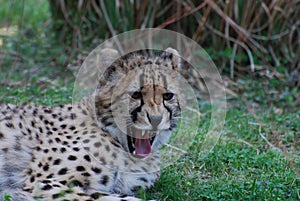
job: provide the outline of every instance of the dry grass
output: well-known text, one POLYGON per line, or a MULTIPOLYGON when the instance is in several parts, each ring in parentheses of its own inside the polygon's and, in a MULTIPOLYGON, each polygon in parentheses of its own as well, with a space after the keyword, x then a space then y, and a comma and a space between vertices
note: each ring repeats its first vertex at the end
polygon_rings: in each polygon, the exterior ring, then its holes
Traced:
POLYGON ((70 29, 72 34, 72 47, 82 47, 81 42, 96 37, 105 38, 115 34, 137 28, 154 27, 171 29, 182 33, 192 38, 205 48, 211 49, 213 53, 217 54, 221 52, 218 57, 218 65, 228 71, 232 77, 238 73, 247 72, 264 69, 272 71, 276 71, 275 67, 284 66, 290 71, 294 70, 300 61, 299 47, 300 11, 300 2, 297 0, 283 1, 275 0, 264 0, 260 1, 220 0, 219 1, 207 0, 199 2, 194 0, 174 1, 159 0, 151 1, 126 0, 122 1, 117 0, 113 1, 95 0, 88 1, 81 0, 77 3, 72 1, 56 1, 58 4, 52 3, 52 15, 60 25, 65 27, 65 31, 60 32, 60 38, 63 39, 70 36, 70 29))

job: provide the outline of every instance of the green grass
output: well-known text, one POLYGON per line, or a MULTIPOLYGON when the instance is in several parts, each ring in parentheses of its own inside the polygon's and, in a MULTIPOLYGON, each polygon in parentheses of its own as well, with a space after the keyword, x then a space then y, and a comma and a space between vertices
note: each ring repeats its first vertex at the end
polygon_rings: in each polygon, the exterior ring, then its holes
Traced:
POLYGON ((20 1, 0 0, 0 17, 1 15, 0 22, 0 27, 2 27, 10 24, 11 25, 19 25, 22 18, 24 24, 26 24, 27 28, 29 24, 33 29, 39 29, 39 25, 40 25, 50 19, 50 13, 48 12, 49 8, 48 2, 47 2, 43 0, 24 0, 24 6, 22 5, 22 1, 20 1))
MULTIPOLYGON (((163 170, 161 178, 148 195, 147 198, 158 196, 162 200, 300 200, 300 178, 297 178, 287 159, 278 151, 270 149, 258 134, 259 130, 256 125, 249 126, 249 122, 254 120, 251 116, 243 111, 238 110, 234 108, 230 108, 227 114, 227 119, 225 133, 210 155, 202 160, 198 159, 198 150, 193 150, 189 158, 181 159, 171 167, 163 170)), ((296 124, 300 113, 292 115, 296 124)), ((299 137, 299 126, 297 131, 288 130, 299 137)), ((300 161, 298 157, 297 163, 298 169, 300 166, 300 161)))
MULTIPOLYGON (((191 148, 190 156, 181 159, 168 168, 162 170, 162 176, 158 183, 147 193, 141 193, 141 197, 148 198, 156 197, 162 200, 280 200, 300 200, 300 126, 299 122, 300 116, 300 107, 293 95, 296 91, 285 88, 280 90, 281 83, 276 79, 268 79, 269 84, 268 87, 261 87, 266 80, 260 79, 253 81, 245 79, 238 82, 243 82, 244 97, 250 105, 255 106, 255 110, 260 122, 249 112, 245 104, 240 96, 228 102, 229 106, 226 118, 226 123, 223 134, 219 142, 211 153, 205 158, 201 160, 198 155, 201 147, 196 146, 193 144, 191 148), (278 89, 279 95, 284 93, 276 101, 272 100, 273 96, 266 92, 270 90, 274 91, 278 89), (281 150, 278 142, 283 143, 288 153, 288 158, 281 150), (265 137, 274 147, 270 147, 261 135, 265 137), (290 164, 289 160, 293 161, 294 167, 290 164)), ((210 119, 206 119, 203 124, 207 124, 210 119)), ((200 132, 205 132, 205 127, 200 132)))
MULTIPOLYGON (((199 137, 193 141, 188 156, 183 157, 170 166, 162 170, 161 178, 153 188, 139 193, 140 198, 167 200, 291 200, 300 200, 300 178, 294 173, 300 170, 300 126, 299 122, 300 116, 300 107, 296 97, 299 91, 285 86, 283 81, 276 78, 268 79, 257 79, 253 81, 249 78, 237 79, 238 91, 242 91, 243 96, 254 109, 262 125, 249 112, 245 103, 240 96, 230 100, 225 126, 222 137, 211 153, 203 159, 198 156, 203 138, 199 137), (282 142, 289 153, 289 159, 294 162, 294 167, 280 150, 278 142, 282 142), (271 148, 262 136, 266 137, 277 149, 271 148)), ((49 16, 48 5, 44 1, 26 0, 24 11, 24 29, 34 29, 34 35, 7 37, 3 47, 1 47, 6 53, 0 63, 0 103, 12 103, 16 104, 33 103, 47 105, 53 105, 71 102, 74 77, 65 67, 70 51, 64 47, 52 41, 52 34, 45 23, 49 16), (11 55, 17 51, 17 59, 11 55)), ((12 11, 11 25, 16 25, 20 23, 22 7, 18 3, 10 10, 12 1, 0 0, 0 26, 4 26, 12 11)), ((198 135, 205 133, 209 125, 209 117, 202 120, 203 122, 198 135)), ((217 59, 221 55, 228 56, 228 52, 224 51, 214 55, 217 59)), ((5 199, 9 200, 9 194, 5 199)))
MULTIPOLYGON (((192 144, 189 155, 181 158, 172 165, 162 170, 162 174, 160 179, 152 189, 138 193, 141 198, 149 199, 158 198, 162 200, 275 200, 300 200, 300 182, 286 157, 279 151, 268 146, 266 142, 259 134, 263 135, 272 142, 274 135, 270 133, 274 130, 273 125, 279 133, 278 139, 282 140, 285 145, 290 148, 291 157, 299 171, 300 163, 299 153, 300 131, 299 119, 300 115, 300 110, 296 110, 292 114, 286 106, 287 102, 277 103, 270 107, 263 101, 260 105, 259 110, 264 112, 256 112, 261 122, 266 125, 264 129, 257 123, 256 119, 247 111, 246 107, 239 97, 228 102, 230 106, 228 109, 224 133, 212 152, 205 159, 200 159, 198 154, 201 147, 196 145, 202 141, 195 139, 192 144), (273 109, 283 107, 281 114, 275 114, 273 109)), ((1 102, 7 102, 20 104, 25 102, 41 104, 52 105, 71 102, 72 88, 72 78, 68 83, 64 83, 65 77, 58 77, 52 80, 58 84, 54 86, 47 82, 40 86, 39 79, 35 78, 21 88, 12 86, 0 88, 1 102)), ((256 93, 246 95, 248 101, 254 103, 264 99, 263 89, 256 89, 256 93)), ((199 134, 206 131, 209 125, 209 118, 205 118, 201 128, 199 134)), ((256 88, 246 80, 243 81, 249 85, 247 90, 252 91, 256 88)), ((18 81, 21 77, 14 75, 13 81, 18 81)), ((275 84, 271 87, 276 88, 275 84)))

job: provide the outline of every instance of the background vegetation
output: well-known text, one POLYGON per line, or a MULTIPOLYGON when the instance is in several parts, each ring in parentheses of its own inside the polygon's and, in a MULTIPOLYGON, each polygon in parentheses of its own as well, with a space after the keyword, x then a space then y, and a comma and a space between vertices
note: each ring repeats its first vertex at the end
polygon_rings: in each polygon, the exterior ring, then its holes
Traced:
POLYGON ((146 0, 82 0, 74 1, 52 0, 47 1, 37 0, 16 1, 0 0, 0 103, 36 103, 48 105, 71 102, 74 76, 88 52, 108 37, 126 31, 138 28, 153 27, 164 28, 177 31, 194 39, 209 53, 221 72, 228 90, 228 112, 224 132, 218 144, 209 156, 202 160, 198 158, 200 135, 209 128, 209 110, 202 107, 203 122, 200 128, 199 137, 193 141, 189 154, 183 157, 174 165, 164 169, 160 181, 150 190, 140 192, 139 196, 143 198, 155 198, 163 200, 300 200, 300 92, 300 2, 296 0, 262 0, 258 1, 226 0, 208 0, 204 1, 188 0, 176 1, 156 0, 152 1, 146 0))

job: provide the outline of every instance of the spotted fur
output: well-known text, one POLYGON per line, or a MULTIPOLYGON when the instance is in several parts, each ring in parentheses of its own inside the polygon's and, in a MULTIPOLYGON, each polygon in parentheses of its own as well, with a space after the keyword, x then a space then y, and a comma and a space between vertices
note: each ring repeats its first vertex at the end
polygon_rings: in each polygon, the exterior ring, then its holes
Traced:
POLYGON ((176 125, 184 102, 181 94, 176 72, 180 67, 175 50, 169 49, 173 54, 166 52, 155 55, 150 55, 139 52, 133 53, 119 59, 110 66, 99 81, 99 85, 92 96, 83 98, 79 103, 50 107, 31 105, 19 106, 8 104, 0 107, 0 199, 7 194, 12 195, 12 201, 55 200, 139 200, 133 196, 141 187, 150 188, 159 177, 159 169, 160 163, 158 150, 169 138, 176 125), (143 132, 147 134, 139 136, 143 132))

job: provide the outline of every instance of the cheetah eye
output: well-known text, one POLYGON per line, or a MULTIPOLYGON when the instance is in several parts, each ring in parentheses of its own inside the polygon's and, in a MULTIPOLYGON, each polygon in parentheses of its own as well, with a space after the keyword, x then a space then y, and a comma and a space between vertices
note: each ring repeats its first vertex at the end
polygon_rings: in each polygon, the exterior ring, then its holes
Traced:
POLYGON ((164 93, 163 95, 163 99, 167 101, 172 99, 174 95, 173 93, 164 93))
POLYGON ((131 94, 131 97, 134 99, 141 99, 142 97, 142 93, 138 91, 135 91, 135 92, 131 94))

